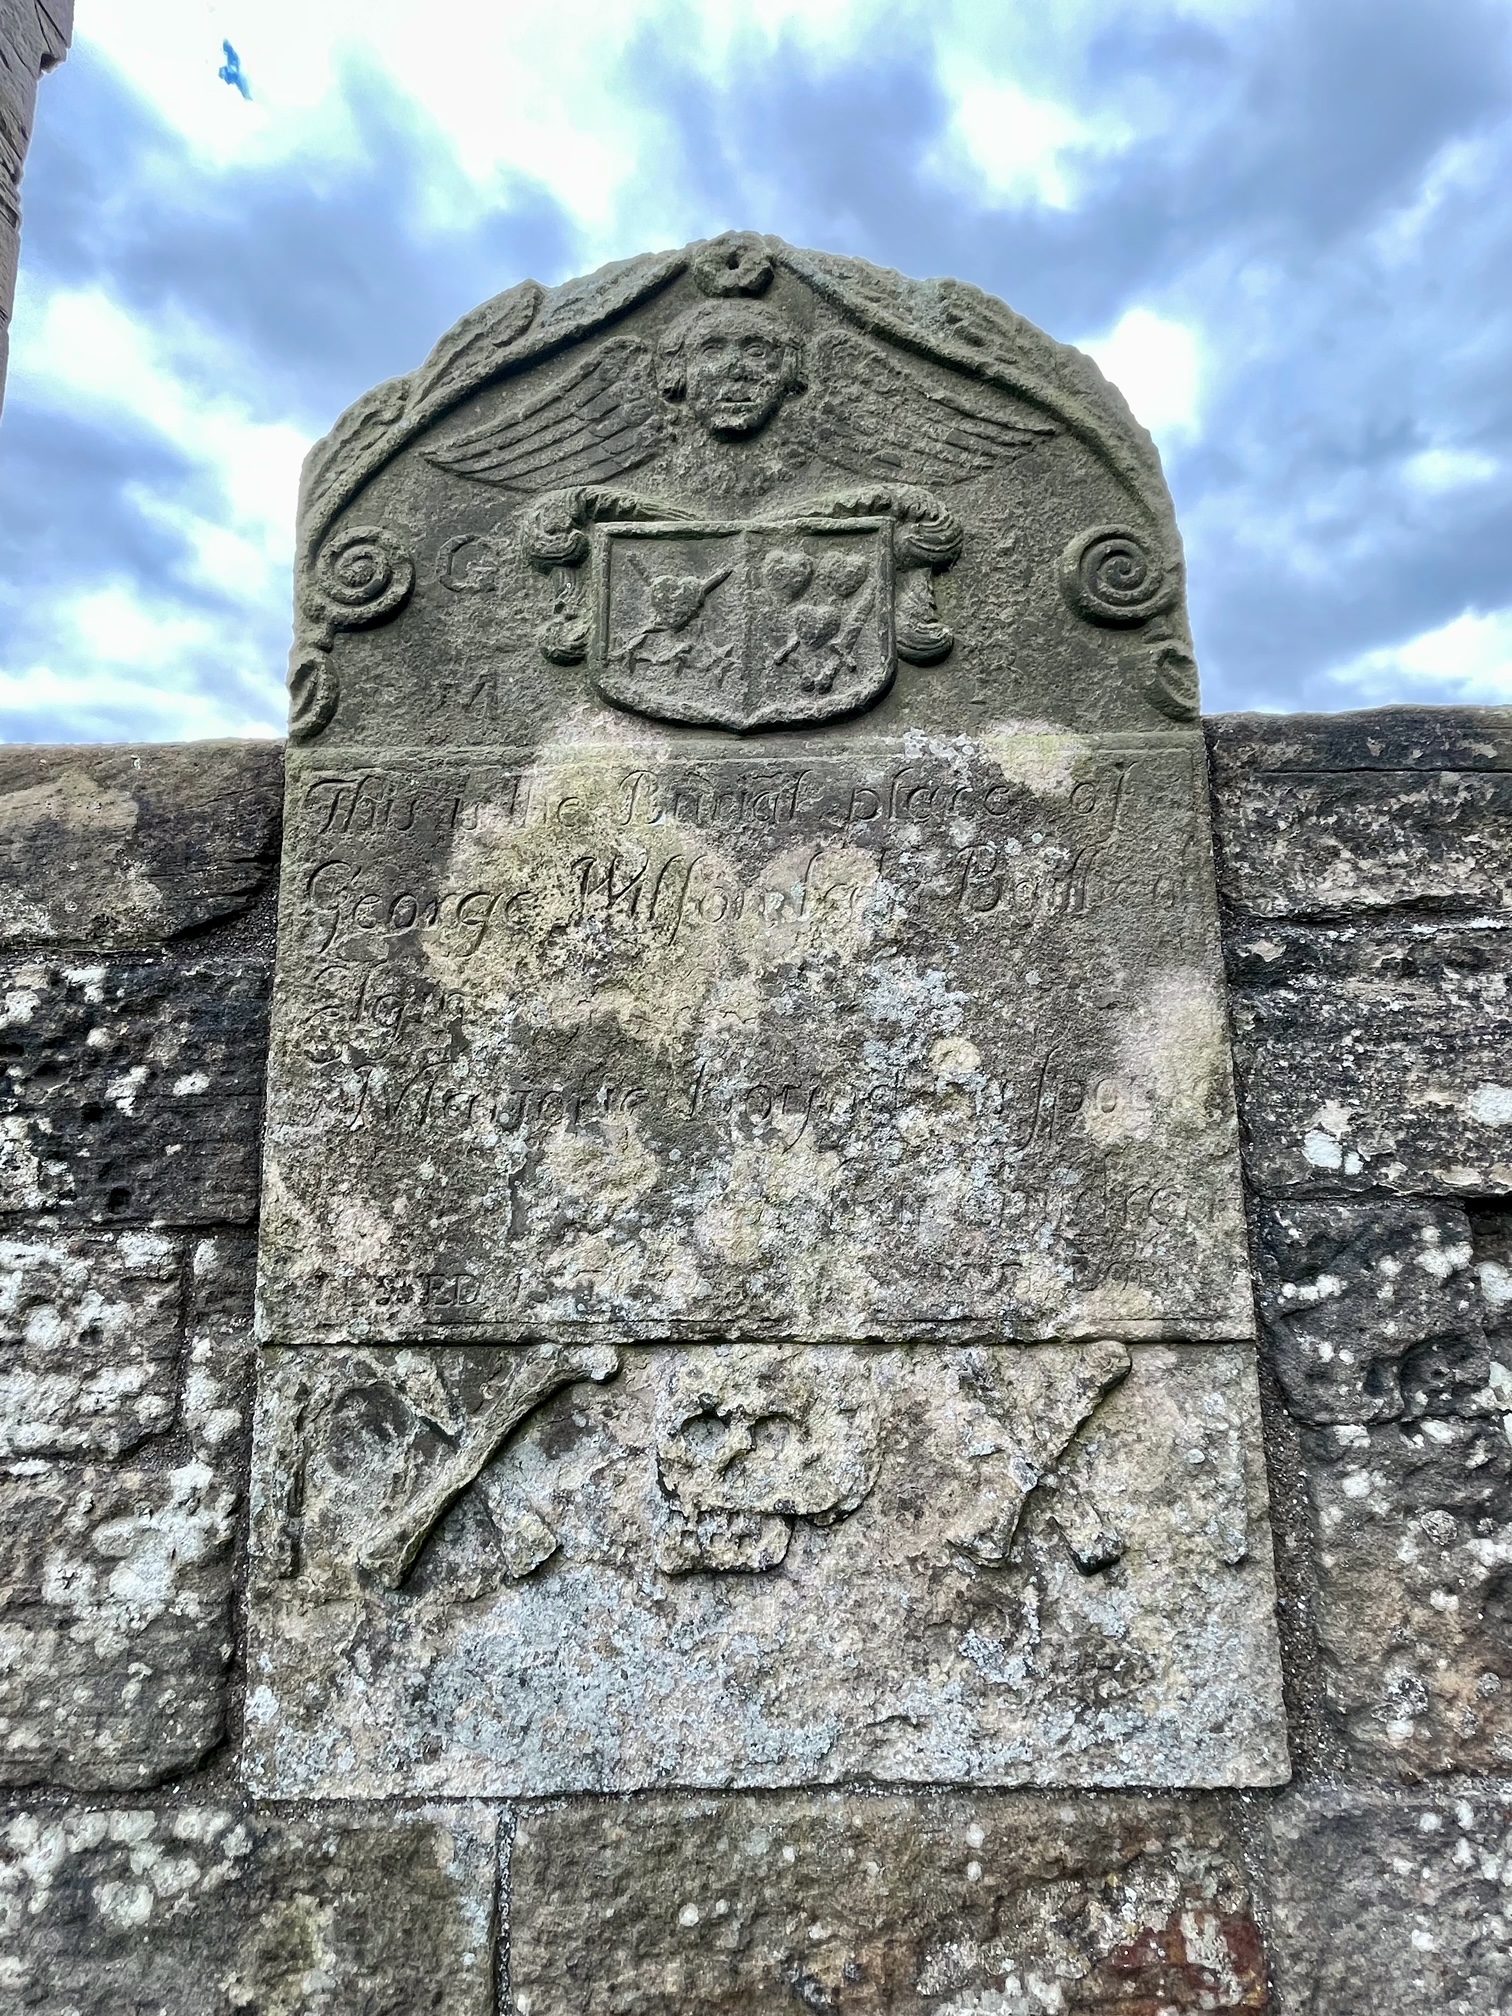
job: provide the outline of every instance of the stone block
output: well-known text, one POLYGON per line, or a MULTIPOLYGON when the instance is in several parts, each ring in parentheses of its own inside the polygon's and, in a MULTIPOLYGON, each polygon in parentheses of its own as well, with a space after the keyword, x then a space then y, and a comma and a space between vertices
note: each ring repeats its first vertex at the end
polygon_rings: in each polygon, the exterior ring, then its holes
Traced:
POLYGON ((494 2016, 495 1820, 487 1812, 272 1820, 221 1808, 184 1806, 164 1811, 133 1809, 22 1812, 0 1822, 0 1998, 37 2016, 247 2016, 494 2016))
POLYGON ((255 1213, 269 974, 258 960, 116 956, 93 963, 13 961, 0 966, 0 1054, 6 1070, 0 1101, 0 1214, 50 1211, 89 1222, 194 1225, 247 1222, 255 1213))
POLYGON ((1497 1364, 1495 1383, 1464 1401, 1465 1413, 1423 1412, 1402 1421, 1305 1430, 1302 1447, 1317 1547, 1314 1608, 1328 1709, 1357 1759, 1371 1771, 1412 1777, 1453 1770, 1512 1774, 1512 1380, 1512 1372, 1497 1364))
POLYGON ((130 1232, 96 1236, 48 1234, 0 1242, 0 1458, 100 1455, 114 1458, 172 1424, 177 1402, 183 1287, 181 1242, 160 1233, 130 1232))
POLYGON ((0 1526, 5 1542, 0 1598, 0 1782, 126 1789, 156 1783, 201 1761, 223 1736, 230 1633, 231 1550, 238 1493, 235 1478, 192 1458, 163 1469, 23 1463, 0 1469, 0 1526))
MULTIPOLYGON (((48 1461, 34 1455, 0 1469, 0 1782, 127 1790, 159 1782, 198 1764, 223 1738, 229 1673, 232 1558, 251 1373, 252 1240, 249 1235, 221 1234, 194 1242, 184 1271, 185 1344, 173 1348, 183 1379, 169 1394, 173 1432, 142 1443, 121 1463, 48 1461)), ((146 1234, 92 1242, 108 1249, 152 1242, 146 1234)))
POLYGON ((1468 1392, 1486 1386, 1489 1367, 1470 1222, 1459 1204, 1388 1199, 1359 1202, 1286 1201, 1262 1206, 1259 1215, 1259 1299, 1264 1340, 1292 1413, 1299 1421, 1315 1424, 1375 1422, 1400 1418, 1408 1404, 1403 1391, 1428 1379, 1468 1392))
POLYGON ((1423 709, 1403 707, 1332 716, 1226 716, 1206 722, 1212 772, 1219 889, 1239 918, 1351 918, 1407 907, 1473 915, 1507 908, 1512 886, 1512 727, 1504 709, 1423 709))
POLYGON ((1263 1206, 1259 1214, 1263 1334, 1290 1412, 1301 1426, 1298 1445, 1314 1537, 1312 1612, 1318 1637, 1326 1708, 1358 1763, 1368 1770, 1412 1777, 1447 1770, 1506 1771, 1512 1763, 1512 1356, 1503 1302, 1491 1298, 1506 1280, 1508 1213, 1389 1198, 1363 1202, 1290 1201, 1263 1206))
POLYGON ((1356 1789, 1290 1792, 1274 1803, 1265 1828, 1270 1952, 1276 1987, 1275 2016, 1497 2016, 1512 2005, 1512 1797, 1505 1788, 1468 1785, 1452 1794, 1388 1796, 1356 1789))
POLYGON ((518 2016, 784 2016, 799 2008, 836 2016, 1037 2016, 1050 2011, 1208 2012, 1228 2016, 1267 2009, 1266 1969, 1239 1853, 1211 1806, 1156 1800, 1090 1800, 1067 1806, 1043 1798, 963 1794, 886 1797, 844 1794, 572 1804, 520 1817, 511 1852, 511 1985, 518 2016))
POLYGON ((1125 1345, 960 1348, 708 1347, 265 1351, 259 1400, 245 1766, 257 1796, 520 1796, 662 1787, 777 1786, 847 1780, 1096 1785, 1274 1783, 1287 1773, 1253 1353, 1243 1347, 1125 1345))
POLYGON ((1246 1172, 1261 1195, 1345 1195, 1376 1191, 1415 1195, 1480 1196, 1512 1193, 1512 988, 1512 924, 1489 920, 1389 927, 1279 925, 1236 932, 1228 939, 1235 1055, 1246 1140, 1246 1172))
POLYGON ((928 287, 746 233, 553 288, 518 287, 467 316, 410 380, 359 400, 312 456, 298 527, 288 804, 266 1154, 260 1333, 268 1343, 740 1340, 815 1343, 1133 1338, 1228 1341, 1251 1334, 1203 749, 1175 516, 1149 439, 1089 361, 971 290, 928 287))
POLYGON ((13 748, 0 750, 0 951, 19 951, 66 944, 106 947, 153 945, 245 910, 268 885, 277 868, 281 824, 283 751, 281 743, 242 741, 117 748, 13 748))

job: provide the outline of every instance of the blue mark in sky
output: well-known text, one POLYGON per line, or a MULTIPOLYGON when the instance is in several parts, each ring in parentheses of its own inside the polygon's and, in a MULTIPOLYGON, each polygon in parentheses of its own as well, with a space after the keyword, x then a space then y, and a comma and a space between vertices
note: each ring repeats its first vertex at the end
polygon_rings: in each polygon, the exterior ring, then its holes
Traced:
POLYGON ((251 100, 250 87, 242 70, 239 54, 229 40, 223 40, 222 46, 225 59, 217 74, 221 80, 239 91, 244 100, 251 100))

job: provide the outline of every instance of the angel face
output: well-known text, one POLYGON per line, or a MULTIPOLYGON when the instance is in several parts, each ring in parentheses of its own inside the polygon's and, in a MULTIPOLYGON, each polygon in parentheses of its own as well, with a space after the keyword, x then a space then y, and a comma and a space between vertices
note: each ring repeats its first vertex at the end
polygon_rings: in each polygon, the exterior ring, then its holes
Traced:
POLYGON ((749 303, 718 303, 696 309, 672 325, 660 347, 662 392, 669 399, 682 401, 711 434, 721 438, 740 438, 756 433, 775 415, 790 392, 803 388, 801 345, 796 335, 768 310, 749 303))

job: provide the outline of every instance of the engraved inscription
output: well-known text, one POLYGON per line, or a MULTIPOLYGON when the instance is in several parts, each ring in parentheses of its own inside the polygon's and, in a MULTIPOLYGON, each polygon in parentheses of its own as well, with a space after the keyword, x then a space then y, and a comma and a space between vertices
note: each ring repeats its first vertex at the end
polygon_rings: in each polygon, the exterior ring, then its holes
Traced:
POLYGON ((1249 1322, 1237 1260, 1231 1087, 1201 869, 1206 837, 1188 748, 1163 744, 1095 746, 1046 738, 999 754, 963 745, 844 758, 653 761, 633 752, 587 752, 574 761, 381 766, 311 774, 292 810, 277 1084, 270 1122, 271 1228, 298 1256, 263 1285, 267 1334, 294 1337, 860 1336, 1243 1335, 1249 1322))
POLYGON ((436 579, 441 586, 457 594, 493 592, 498 588, 501 558, 500 543, 489 535, 467 533, 452 537, 443 544, 436 558, 436 579))

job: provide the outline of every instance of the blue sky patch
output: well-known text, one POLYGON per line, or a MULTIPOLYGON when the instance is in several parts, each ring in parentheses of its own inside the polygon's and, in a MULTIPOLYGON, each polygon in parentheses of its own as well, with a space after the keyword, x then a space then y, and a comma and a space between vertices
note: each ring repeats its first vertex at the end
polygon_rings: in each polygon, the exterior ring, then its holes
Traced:
POLYGON ((1158 439, 1184 531, 1205 708, 1341 708, 1391 699, 1512 701, 1512 47, 1506 0, 1071 0, 1057 9, 966 0, 769 0, 760 10, 719 0, 579 0, 572 11, 454 5, 443 36, 414 0, 260 0, 255 10, 168 0, 96 0, 68 64, 44 80, 26 182, 23 263, 0 453, 0 735, 26 741, 280 732, 295 488, 302 451, 359 392, 415 365, 457 315, 528 274, 548 284, 612 258, 741 226, 922 274, 952 273, 995 292, 1058 337, 1090 349, 1158 439), (206 56, 205 15, 228 40, 220 80, 206 56))

